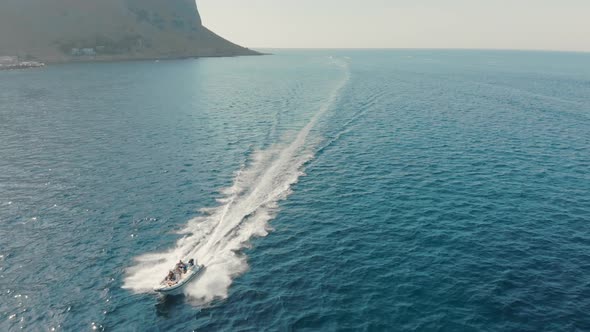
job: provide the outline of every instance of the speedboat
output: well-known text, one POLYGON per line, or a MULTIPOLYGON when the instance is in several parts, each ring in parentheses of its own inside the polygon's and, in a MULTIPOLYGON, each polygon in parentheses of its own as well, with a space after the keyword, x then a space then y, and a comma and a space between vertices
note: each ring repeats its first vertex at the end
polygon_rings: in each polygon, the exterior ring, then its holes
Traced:
POLYGON ((189 266, 187 267, 186 272, 174 273, 175 277, 175 280, 171 280, 167 277, 163 280, 162 280, 158 286, 154 287, 154 291, 162 294, 169 295, 178 295, 182 293, 182 289, 192 280, 196 279, 198 277, 203 273, 205 269, 204 265, 197 265, 189 266))

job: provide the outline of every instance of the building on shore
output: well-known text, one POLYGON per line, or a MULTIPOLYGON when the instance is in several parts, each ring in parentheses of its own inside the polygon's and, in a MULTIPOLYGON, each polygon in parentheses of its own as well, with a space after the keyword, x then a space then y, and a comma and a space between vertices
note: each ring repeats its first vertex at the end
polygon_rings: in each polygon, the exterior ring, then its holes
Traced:
POLYGON ((70 52, 70 55, 75 56, 96 56, 97 54, 94 48, 72 48, 70 52))
POLYGON ((20 61, 17 56, 0 56, 0 70, 20 69, 35 68, 43 67, 46 65, 42 62, 34 61, 20 61))
POLYGON ((0 56, 0 65, 2 66, 6 66, 17 65, 19 62, 19 60, 17 56, 0 56))

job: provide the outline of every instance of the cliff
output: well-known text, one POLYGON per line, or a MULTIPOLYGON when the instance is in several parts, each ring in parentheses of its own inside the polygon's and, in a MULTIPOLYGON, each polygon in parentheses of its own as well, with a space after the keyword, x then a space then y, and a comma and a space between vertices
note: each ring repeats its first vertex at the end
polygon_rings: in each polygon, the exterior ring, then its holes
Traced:
POLYGON ((22 59, 33 59, 50 62, 132 59, 176 58, 187 57, 252 55, 259 54, 225 40, 203 26, 194 0, 0 0, 0 56, 18 56, 22 59))

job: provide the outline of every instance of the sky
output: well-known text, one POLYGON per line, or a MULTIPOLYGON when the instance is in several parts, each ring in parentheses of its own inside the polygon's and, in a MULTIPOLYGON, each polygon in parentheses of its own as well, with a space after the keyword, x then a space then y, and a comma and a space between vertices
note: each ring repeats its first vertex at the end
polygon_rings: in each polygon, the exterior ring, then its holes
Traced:
POLYGON ((248 48, 460 48, 493 49, 534 49, 539 50, 590 51, 590 0, 196 0, 204 25, 223 37, 248 48))

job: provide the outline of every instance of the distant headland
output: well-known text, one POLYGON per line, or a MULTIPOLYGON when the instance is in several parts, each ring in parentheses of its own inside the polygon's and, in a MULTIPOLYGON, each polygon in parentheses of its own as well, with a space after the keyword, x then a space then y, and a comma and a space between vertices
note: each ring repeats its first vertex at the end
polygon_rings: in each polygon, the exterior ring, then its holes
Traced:
POLYGON ((234 44, 222 38, 206 28, 202 24, 195 0, 2 0, 0 4, 0 57, 7 59, 18 59, 17 63, 53 63, 79 61, 104 61, 127 60, 256 55, 260 53, 234 44))

